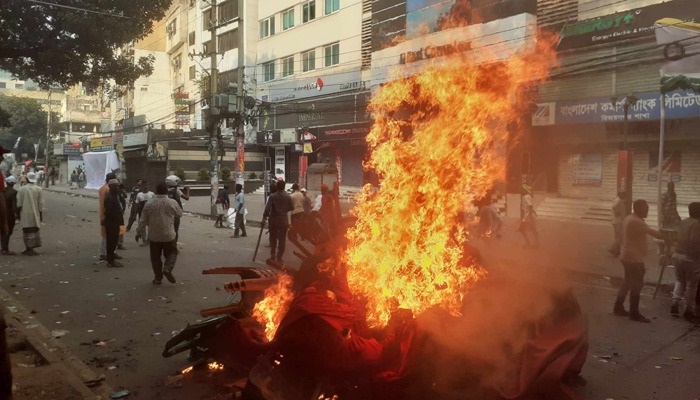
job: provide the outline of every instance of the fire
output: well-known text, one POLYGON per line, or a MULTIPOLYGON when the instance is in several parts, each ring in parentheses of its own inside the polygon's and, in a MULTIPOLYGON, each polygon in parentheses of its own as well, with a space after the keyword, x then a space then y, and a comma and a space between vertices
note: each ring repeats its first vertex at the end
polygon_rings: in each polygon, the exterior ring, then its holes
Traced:
POLYGON ((264 293, 265 297, 254 306, 253 312, 253 316, 260 324, 264 326, 266 338, 270 341, 273 339, 280 322, 286 313, 293 298, 292 284, 293 282, 291 276, 282 273, 279 278, 278 282, 266 289, 264 293))
POLYGON ((215 361, 208 363, 208 369, 212 371, 221 370, 225 369, 224 368, 224 365, 215 361))
POLYGON ((183 375, 190 373, 193 369, 193 366, 189 366, 191 367, 188 367, 182 370, 181 373, 183 375))
POLYGON ((475 197, 483 196, 498 181, 504 181, 507 144, 512 141, 508 133, 528 112, 527 86, 545 77, 553 58, 546 41, 529 54, 514 56, 503 62, 473 66, 464 57, 453 57, 414 76, 396 80, 383 86, 373 97, 370 108, 374 115, 374 124, 367 138, 371 155, 365 166, 376 171, 382 181, 382 187, 374 196, 366 186, 354 211, 358 218, 357 224, 348 232, 349 246, 345 253, 349 286, 354 293, 366 299, 370 326, 381 326, 387 323, 392 312, 398 308, 407 308, 417 314, 432 306, 440 306, 454 314, 458 314, 463 294, 486 273, 481 267, 464 259, 463 244, 468 238, 467 228, 472 222, 465 212, 475 197))

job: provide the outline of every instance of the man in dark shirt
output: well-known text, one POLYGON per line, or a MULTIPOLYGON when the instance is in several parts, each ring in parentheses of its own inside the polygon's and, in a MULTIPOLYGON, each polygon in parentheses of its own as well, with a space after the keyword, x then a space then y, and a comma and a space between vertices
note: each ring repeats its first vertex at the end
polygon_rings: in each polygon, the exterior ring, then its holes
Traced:
POLYGON ((7 221, 7 227, 6 231, 0 232, 0 234, 2 241, 2 255, 16 255, 16 253, 9 250, 9 241, 13 231, 17 217, 17 192, 14 188, 17 179, 13 176, 9 176, 6 180, 7 187, 5 190, 4 196, 6 205, 7 221))
POLYGON ((291 197, 285 190, 285 182, 280 180, 276 182, 276 191, 270 195, 267 201, 263 217, 269 220, 269 227, 271 251, 271 256, 270 261, 282 263, 286 244, 286 236, 289 225, 288 217, 287 215, 293 208, 291 197))
POLYGON ((115 260, 115 253, 118 243, 121 227, 124 223, 123 214, 123 210, 120 199, 119 186, 119 181, 115 179, 108 180, 109 190, 104 202, 104 219, 102 222, 106 232, 107 261, 109 267, 123 267, 123 265, 115 260))
POLYGON ((139 208, 136 202, 136 198, 141 191, 141 186, 143 183, 142 179, 138 179, 135 186, 131 189, 129 201, 130 213, 128 224, 126 229, 127 233, 131 228, 133 224, 136 220, 139 212, 139 208))

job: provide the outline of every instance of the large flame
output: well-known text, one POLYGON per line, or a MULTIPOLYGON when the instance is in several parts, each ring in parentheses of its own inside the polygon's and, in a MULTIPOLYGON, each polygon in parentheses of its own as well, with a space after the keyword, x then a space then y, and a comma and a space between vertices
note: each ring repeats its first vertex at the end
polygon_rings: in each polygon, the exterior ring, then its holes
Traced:
POLYGON ((397 80, 384 86, 373 97, 370 107, 374 114, 374 124, 367 140, 372 154, 366 166, 376 171, 382 182, 381 189, 373 195, 367 186, 354 211, 358 218, 357 224, 348 232, 349 246, 345 254, 348 265, 348 282, 352 292, 367 299, 369 325, 378 326, 386 324, 392 312, 398 308, 406 308, 418 313, 434 305, 441 306, 454 314, 458 313, 463 294, 485 274, 482 268, 464 258, 463 244, 467 239, 467 208, 473 198, 482 196, 493 187, 494 182, 504 180, 506 155, 510 132, 517 134, 517 125, 527 113, 529 102, 525 88, 544 76, 553 57, 546 47, 541 47, 527 55, 515 56, 503 62, 472 67, 463 57, 451 58, 414 76, 397 80))
POLYGON ((276 284, 265 290, 263 299, 254 305, 253 316, 264 328, 266 338, 270 341, 273 339, 280 322, 286 313, 293 298, 293 292, 292 288, 293 280, 289 275, 281 274, 276 284))

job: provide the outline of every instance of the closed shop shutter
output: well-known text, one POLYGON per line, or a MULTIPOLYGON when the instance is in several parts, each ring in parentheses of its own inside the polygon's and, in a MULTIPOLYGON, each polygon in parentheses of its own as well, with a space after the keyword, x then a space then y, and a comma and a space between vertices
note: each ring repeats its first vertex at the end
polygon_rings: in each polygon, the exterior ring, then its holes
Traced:
MULTIPOLYGON (((597 152, 602 154, 602 182, 600 186, 575 186, 573 180, 574 164, 574 160, 577 154, 569 152, 561 153, 559 158, 558 179, 560 194, 565 197, 586 198, 591 199, 608 200, 613 199, 616 195, 617 161, 617 153, 608 149, 597 152)), ((591 151, 591 153, 595 153, 596 151, 591 151)))
POLYGON ((362 164, 364 156, 364 146, 347 146, 342 149, 342 186, 363 186, 363 169, 362 164))
MULTIPOLYGON (((677 202, 684 205, 694 201, 700 201, 700 149, 694 148, 676 148, 672 147, 666 151, 676 150, 680 152, 681 162, 680 181, 675 183, 675 189, 677 193, 677 202)), ((656 171, 650 167, 650 157, 658 158, 658 152, 655 150, 641 151, 635 151, 634 160, 634 168, 633 195, 635 199, 645 199, 651 203, 657 202, 657 182, 654 180, 650 180, 649 175, 655 175, 656 171)), ((662 192, 666 192, 666 181, 662 185, 662 192)))

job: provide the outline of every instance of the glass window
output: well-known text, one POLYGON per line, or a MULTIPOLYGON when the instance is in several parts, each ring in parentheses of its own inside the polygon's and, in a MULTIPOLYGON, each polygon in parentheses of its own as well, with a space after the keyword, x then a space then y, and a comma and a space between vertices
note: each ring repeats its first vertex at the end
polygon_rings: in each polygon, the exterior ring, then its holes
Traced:
POLYGON ((308 22, 315 19, 315 0, 311 0, 303 5, 303 23, 307 23, 308 22))
POLYGON ((264 38, 271 36, 275 34, 275 18, 276 17, 272 16, 268 18, 261 21, 260 22, 260 33, 259 35, 261 39, 264 38))
POLYGON ((340 0, 325 0, 325 15, 326 15, 330 14, 339 10, 340 6, 340 0))
POLYGON ((190 32, 188 38, 188 44, 190 45, 194 45, 195 43, 195 32, 193 31, 194 32, 190 32))
POLYGON ((213 23, 213 13, 211 8, 203 12, 203 21, 204 29, 210 29, 213 23))
POLYGON ((294 74, 294 56, 289 56, 291 57, 284 58, 282 61, 283 66, 282 75, 284 77, 289 76, 294 74))
POLYGON ((324 47, 324 51, 325 65, 327 67, 339 64, 339 54, 340 56, 339 47, 339 42, 331 45, 324 47))
POLYGON ((194 80, 196 77, 196 68, 194 65, 189 67, 189 78, 190 80, 194 80))
POLYGON ((291 28, 294 27, 294 9, 292 8, 282 13, 283 19, 283 30, 286 30, 291 28))
POLYGON ((275 79, 275 62, 273 61, 269 61, 271 62, 264 63, 263 66, 264 77, 264 81, 270 81, 274 79, 275 79))
POLYGON ((218 36, 218 51, 223 53, 230 50, 238 48, 238 40, 237 29, 235 29, 224 33, 218 36))
POLYGON ((304 53, 302 53, 302 71, 305 72, 310 71, 315 69, 315 50, 311 50, 304 53))
POLYGON ((218 13, 219 23, 227 22, 234 19, 238 17, 238 5, 237 1, 230 0, 223 3, 218 6, 218 13))

